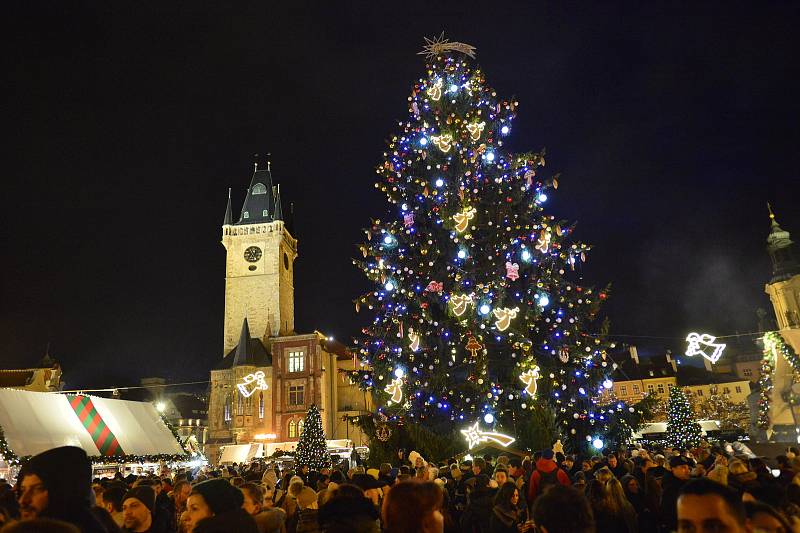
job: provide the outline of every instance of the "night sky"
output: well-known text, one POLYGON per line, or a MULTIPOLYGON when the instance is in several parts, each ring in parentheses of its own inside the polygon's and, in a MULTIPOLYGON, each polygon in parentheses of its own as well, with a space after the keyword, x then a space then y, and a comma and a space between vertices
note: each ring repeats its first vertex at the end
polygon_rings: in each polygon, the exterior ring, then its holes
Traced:
POLYGON ((285 212, 293 201, 300 255, 295 265, 296 321, 299 332, 318 330, 348 341, 370 317, 356 312, 351 301, 370 287, 351 261, 370 217, 384 217, 386 201, 373 187, 385 142, 406 112, 406 99, 415 80, 424 74, 423 36, 446 35, 477 47, 477 60, 500 95, 521 102, 509 147, 513 151, 548 149, 547 174, 561 172, 560 187, 547 203, 551 213, 578 222, 576 237, 595 246, 584 269, 587 282, 613 287, 606 309, 614 334, 675 338, 633 340, 643 352, 683 348, 682 337, 695 328, 721 336, 756 330, 756 307, 772 308, 762 290, 771 273, 764 242, 769 230, 766 202, 772 202, 782 226, 800 240, 800 61, 800 3, 745 7, 727 4, 640 6, 636 3, 564 6, 546 2, 506 8, 499 2, 450 4, 419 1, 380 8, 380 2, 323 7, 293 1, 219 7, 217 2, 163 2, 133 6, 22 2, 5 6, 2 27, 7 96, 4 100, 0 224, 0 355, 4 369, 37 363, 49 341, 52 355, 63 364, 68 388, 122 385, 154 374, 172 381, 208 379, 208 369, 222 354, 224 251, 220 241, 227 189, 232 186, 236 218, 258 154, 271 153, 273 177, 280 184, 285 212))

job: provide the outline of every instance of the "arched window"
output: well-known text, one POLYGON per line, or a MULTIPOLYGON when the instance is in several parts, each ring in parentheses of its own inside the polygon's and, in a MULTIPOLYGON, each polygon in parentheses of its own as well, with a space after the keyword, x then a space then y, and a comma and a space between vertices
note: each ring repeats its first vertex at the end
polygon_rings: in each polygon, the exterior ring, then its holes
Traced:
POLYGON ((241 395, 237 395, 237 415, 243 415, 243 404, 242 397, 241 395))
POLYGON ((296 422, 292 419, 289 423, 288 428, 288 437, 291 438, 297 438, 297 426, 296 422))
POLYGON ((231 419, 231 407, 230 396, 227 394, 225 394, 224 401, 224 422, 228 423, 231 419))
POLYGON ((253 187, 251 191, 252 196, 253 195, 260 195, 267 194, 267 190, 264 184, 260 183, 256 183, 253 187))
POLYGON ((263 392, 259 392, 259 407, 258 405, 259 413, 259 418, 263 419, 264 417, 264 397, 263 392))
POLYGON ((303 430, 304 426, 304 420, 302 419, 300 419, 297 424, 297 429, 298 437, 302 435, 303 430))

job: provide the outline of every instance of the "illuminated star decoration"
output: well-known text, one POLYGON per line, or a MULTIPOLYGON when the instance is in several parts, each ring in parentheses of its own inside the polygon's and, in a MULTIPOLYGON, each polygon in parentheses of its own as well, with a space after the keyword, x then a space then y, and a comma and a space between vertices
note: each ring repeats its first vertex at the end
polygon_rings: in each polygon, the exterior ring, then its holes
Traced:
POLYGON ((408 337, 411 342, 410 345, 410 349, 415 353, 419 348, 420 342, 420 338, 419 334, 415 333, 411 328, 409 328, 408 337))
POLYGON ((547 252, 549 248, 551 237, 550 233, 542 229, 541 236, 537 239, 537 243, 535 248, 543 253, 547 252))
POLYGON ((462 212, 453 215, 453 219, 456 224, 456 229, 458 232, 462 232, 468 228, 469 221, 473 219, 476 213, 476 209, 474 208, 469 208, 462 212))
POLYGON ((520 380, 526 385, 525 390, 530 396, 535 396, 537 389, 537 385, 536 381, 540 376, 540 369, 537 365, 533 367, 520 375, 520 380))
POLYGON ((472 141, 478 141, 485 127, 485 122, 479 122, 477 123, 472 123, 467 125, 466 128, 470 134, 472 141))
POLYGON ((496 432, 484 431, 479 428, 479 422, 475 422, 475 424, 465 429, 460 430, 467 441, 469 450, 473 448, 478 444, 491 441, 496 443, 504 447, 506 447, 513 443, 516 439, 510 436, 496 432))
POLYGON ((401 378, 396 378, 391 381, 389 385, 384 389, 386 393, 391 394, 391 401, 395 403, 399 403, 402 399, 403 396, 402 391, 402 386, 403 382, 401 378))
POLYGON ((410 226, 414 224, 414 215, 413 213, 409 213, 405 215, 404 216, 404 224, 406 227, 410 226))
POLYGON ((444 35, 443 31, 440 36, 431 39, 424 37, 426 43, 421 51, 416 55, 425 55, 427 59, 431 59, 438 55, 448 51, 456 51, 464 54, 473 59, 475 58, 475 47, 461 42, 450 42, 444 35))
POLYGON ((245 397, 250 397, 257 390, 267 390, 268 387, 265 381, 265 375, 263 371, 258 371, 244 377, 242 382, 236 385, 240 392, 245 397))
POLYGON ((719 343, 715 343, 716 337, 708 334, 700 334, 692 332, 686 338, 688 345, 686 352, 687 356, 701 355, 707 359, 712 363, 716 363, 720 358, 727 344, 719 343), (713 349, 708 351, 706 348, 713 349))
POLYGON ((473 303, 473 299, 471 295, 454 295, 450 297, 450 302, 453 306, 453 313, 457 316, 462 316, 466 311, 468 306, 473 303))
POLYGON ((505 266, 506 268, 506 277, 515 282, 519 277, 519 264, 517 263, 506 262, 505 266))
POLYGON ((519 312, 519 308, 517 307, 512 309, 508 308, 502 308, 494 309, 493 313, 497 319, 495 325, 499 331, 505 331, 510 325, 511 320, 515 318, 519 312))

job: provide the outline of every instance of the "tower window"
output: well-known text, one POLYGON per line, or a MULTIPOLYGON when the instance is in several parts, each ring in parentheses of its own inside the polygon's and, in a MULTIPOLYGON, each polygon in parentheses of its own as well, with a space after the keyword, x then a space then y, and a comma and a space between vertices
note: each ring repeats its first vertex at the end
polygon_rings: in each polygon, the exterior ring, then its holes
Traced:
POLYGON ((658 383, 657 385, 657 389, 659 394, 664 394, 664 388, 663 383, 658 383))
POLYGON ((300 350, 298 351, 290 351, 288 357, 288 372, 302 372, 304 369, 304 351, 300 350))
POLYGON ((752 375, 752 369, 750 368, 744 368, 743 371, 743 376, 746 377, 751 377, 752 375))
POLYGON ((288 437, 291 438, 297 438, 297 425, 295 421, 291 419, 288 425, 288 437))
POLYGON ((256 183, 253 187, 251 191, 252 196, 253 195, 262 195, 267 193, 267 190, 265 186, 261 183, 256 183))
POLYGON ((304 405, 304 386, 300 385, 300 386, 289 386, 288 403, 291 406, 300 406, 304 405))
POLYGON ((262 216, 267 217, 268 215, 268 210, 266 209, 265 208, 262 212, 262 216))
POLYGON ((249 212, 247 211, 246 210, 243 214, 243 218, 245 219, 249 219, 249 212))
POLYGON ((264 407, 264 397, 263 392, 259 392, 259 404, 258 408, 259 412, 259 418, 263 420, 265 412, 264 407))

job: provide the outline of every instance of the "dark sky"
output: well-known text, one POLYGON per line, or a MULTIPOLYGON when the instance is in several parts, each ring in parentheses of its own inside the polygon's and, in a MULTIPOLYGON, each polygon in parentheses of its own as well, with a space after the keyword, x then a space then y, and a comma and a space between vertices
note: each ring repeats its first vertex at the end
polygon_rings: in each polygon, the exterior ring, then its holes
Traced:
MULTIPOLYGON (((766 201, 772 201, 782 225, 800 239, 800 103, 800 4, 787 2, 768 5, 612 3, 526 3, 525 7, 488 3, 366 3, 316 7, 316 3, 276 2, 220 7, 218 2, 162 2, 134 5, 18 2, 4 5, 2 28, 7 96, 1 110, 6 140, 2 145, 0 352, 4 368, 33 364, 48 344, 65 368, 68 386, 110 386, 157 374, 172 380, 207 379, 210 366, 221 354, 225 251, 219 242, 227 188, 232 186, 237 209, 250 179, 254 154, 272 152, 273 176, 281 185, 284 202, 294 201, 300 250, 295 277, 298 328, 349 339, 368 317, 356 315, 351 300, 369 287, 350 261, 369 217, 385 215, 384 199, 373 187, 385 140, 403 115, 413 82, 424 73, 421 38, 442 32, 477 47, 478 61, 501 96, 515 95, 521 104, 509 148, 519 151, 547 147, 549 172, 562 172, 561 186, 548 203, 553 214, 578 221, 577 237, 596 246, 585 269, 589 281, 614 287, 607 309, 614 334, 675 337, 674 348, 691 328, 723 335, 755 329, 755 307, 770 305, 762 291, 771 269, 764 247, 768 228, 766 201)), ((665 342, 639 339, 641 347, 665 342)))

